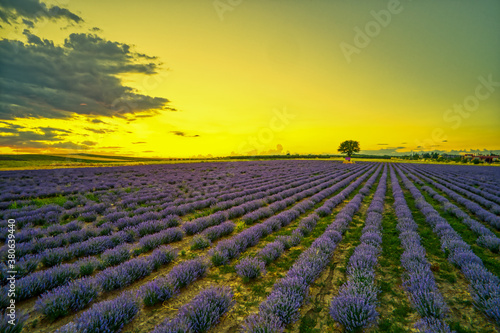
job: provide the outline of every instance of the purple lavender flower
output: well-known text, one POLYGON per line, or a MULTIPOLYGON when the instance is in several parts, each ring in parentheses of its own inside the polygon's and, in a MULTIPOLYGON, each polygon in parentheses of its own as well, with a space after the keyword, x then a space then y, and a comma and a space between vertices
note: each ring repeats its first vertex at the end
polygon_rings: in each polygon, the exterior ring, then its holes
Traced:
POLYGON ((431 317, 424 317, 415 324, 415 328, 421 333, 452 333, 452 332, 448 325, 444 320, 431 317))
POLYGON ((109 268, 99 273, 96 278, 103 290, 108 291, 119 289, 130 284, 138 279, 148 275, 151 273, 151 267, 148 262, 148 261, 142 258, 137 258, 125 262, 118 266, 109 268))
POLYGON ((128 244, 124 244, 117 247, 110 249, 107 250, 102 253, 100 257, 104 267, 114 266, 127 260, 130 259, 130 245, 128 244))
POLYGON ((181 263, 177 265, 170 271, 168 275, 169 281, 175 288, 175 289, 179 289, 191 283, 191 282, 204 275, 208 268, 209 264, 201 258, 198 258, 187 261, 181 263))
POLYGON ((153 270, 158 270, 162 266, 167 264, 171 262, 177 258, 177 250, 169 246, 160 246, 159 248, 155 249, 151 255, 146 258, 153 270))
POLYGON ((330 306, 330 314, 332 318, 340 323, 349 331, 351 331, 365 326, 369 323, 375 321, 378 316, 376 309, 376 304, 374 304, 373 300, 376 296, 377 292, 372 285, 362 286, 348 282, 341 290, 338 296, 333 299, 330 306))
POLYGON ((299 310, 306 296, 306 290, 307 286, 301 280, 284 278, 281 282, 280 286, 274 289, 268 297, 259 307, 260 313, 264 313, 273 315, 282 322, 284 326, 293 322, 299 317, 299 310))
POLYGON ((282 322, 276 316, 269 314, 264 314, 260 313, 258 314, 253 314, 247 317, 242 325, 242 332, 247 333, 280 333, 284 332, 284 326, 282 322))
POLYGON ((281 255, 284 251, 284 244, 278 241, 274 241, 274 242, 268 244, 263 248, 260 250, 257 256, 261 259, 267 264, 269 264, 281 256, 281 255))
POLYGON ((265 262, 260 260, 256 258, 252 258, 246 257, 239 262, 235 267, 237 274, 242 277, 248 279, 253 279, 265 274, 265 262))
POLYGON ((138 293, 139 298, 143 301, 146 306, 151 306, 169 299, 173 296, 176 290, 174 286, 167 277, 161 277, 152 281, 141 287, 138 293))
POLYGON ((211 245, 211 241, 204 236, 202 235, 198 235, 194 236, 191 242, 191 250, 203 249, 208 247, 211 245))
POLYGON ((90 279, 82 278, 62 287, 57 288, 42 295, 37 301, 34 308, 51 320, 68 315, 69 313, 77 311, 83 308, 93 300, 96 298, 100 289, 95 279, 90 279))
POLYGON ((126 324, 135 317, 139 310, 139 303, 136 297, 130 293, 125 293, 117 298, 95 304, 92 308, 82 313, 75 321, 76 327, 78 332, 96 333, 107 332, 117 332, 121 330, 125 324, 126 324))
POLYGON ((157 247, 162 244, 166 244, 181 240, 185 236, 180 228, 169 228, 154 234, 143 237, 140 239, 139 243, 144 250, 147 251, 157 247))
POLYGON ((229 235, 233 232, 236 226, 233 222, 229 221, 223 223, 219 225, 210 227, 204 230, 201 234, 202 235, 212 242, 221 237, 229 235))
POLYGON ((19 311, 15 314, 14 325, 8 322, 12 319, 7 316, 7 312, 1 309, 0 314, 0 332, 9 333, 20 333, 22 330, 28 318, 28 316, 26 313, 19 311))
POLYGON ((191 331, 197 333, 206 332, 211 327, 218 323, 222 315, 231 309, 235 303, 233 299, 234 295, 232 291, 229 287, 212 287, 202 291, 189 303, 183 306, 179 311, 178 316, 184 320, 191 331))

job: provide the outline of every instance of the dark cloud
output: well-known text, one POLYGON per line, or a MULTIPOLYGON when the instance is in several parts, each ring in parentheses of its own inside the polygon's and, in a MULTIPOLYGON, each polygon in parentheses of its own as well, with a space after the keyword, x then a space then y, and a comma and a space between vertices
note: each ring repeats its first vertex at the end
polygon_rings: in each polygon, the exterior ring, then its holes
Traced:
POLYGON ((34 28, 34 22, 26 19, 22 19, 23 24, 24 24, 29 28, 34 28))
POLYGON ((98 142, 90 141, 85 141, 81 142, 82 145, 91 146, 98 144, 96 143, 98 142))
POLYGON ((104 134, 110 132, 107 130, 99 129, 95 129, 87 127, 83 128, 88 131, 89 131, 99 134, 104 134))
POLYGON ((389 145, 386 143, 379 143, 376 145, 389 145))
POLYGON ((169 102, 166 98, 153 97, 137 93, 132 88, 122 85, 118 75, 138 72, 149 76, 157 72, 158 64, 132 51, 130 45, 106 40, 94 34, 72 34, 67 38, 62 46, 55 45, 52 41, 40 38, 29 31, 24 30, 29 43, 5 39, 0 41, 0 66, 2 73, 0 80, 0 119, 10 119, 30 117, 61 118, 68 118, 74 113, 109 117, 131 115, 140 116, 144 114, 151 116, 169 108, 165 105, 169 102))
POLYGON ((146 144, 146 142, 132 142, 132 144, 146 144))
POLYGON ((1 122, 10 126, 0 128, 0 133, 7 133, 11 135, 4 135, 0 136, 0 147, 23 148, 48 148, 81 149, 85 148, 85 142, 81 145, 66 141, 63 141, 65 136, 71 132, 63 129, 48 127, 40 127, 36 129, 42 132, 41 133, 30 130, 20 130, 25 128, 18 125, 9 124, 5 122, 1 122))
POLYGON ((39 127, 39 129, 45 132, 57 132, 68 133, 72 133, 71 131, 63 129, 50 127, 39 127))
POLYGON ((6 127, 0 127, 0 132, 7 133, 17 133, 18 130, 26 127, 24 127, 24 126, 12 124, 8 122, 2 121, 0 121, 0 123, 5 124, 8 126, 6 127))
POLYGON ((199 135, 195 134, 197 135, 189 135, 184 132, 180 131, 170 131, 170 133, 172 133, 177 136, 188 137, 199 137, 199 135))
POLYGON ((26 25, 26 21, 31 20, 36 22, 40 19, 47 19, 51 20, 64 19, 71 22, 78 23, 84 22, 81 17, 65 8, 57 6, 50 6, 38 0, 0 0, 0 20, 1 20, 9 24, 16 23, 20 18, 26 25))
POLYGON ((94 119, 90 120, 90 122, 95 123, 102 123, 107 124, 105 122, 99 119, 94 119))
POLYGON ((94 32, 102 32, 102 29, 101 29, 97 27, 92 27, 94 28, 89 29, 89 31, 94 32))
POLYGON ((448 142, 448 140, 444 140, 441 142, 448 142))

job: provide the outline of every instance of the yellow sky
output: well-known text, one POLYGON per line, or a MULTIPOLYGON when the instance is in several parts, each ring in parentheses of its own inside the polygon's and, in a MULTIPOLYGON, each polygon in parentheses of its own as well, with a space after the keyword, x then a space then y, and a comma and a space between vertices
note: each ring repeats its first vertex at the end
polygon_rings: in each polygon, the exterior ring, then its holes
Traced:
MULTIPOLYGON (((347 139, 359 140, 364 151, 400 147, 399 151, 419 150, 500 149, 500 82, 500 74, 499 3, 494 1, 470 2, 443 1, 437 4, 430 1, 361 1, 356 3, 341 1, 156 1, 67 0, 57 2, 83 18, 84 24, 67 28, 67 22, 50 22, 30 31, 34 34, 61 44, 71 32, 83 32, 95 26, 103 30, 97 34, 105 39, 134 45, 135 51, 159 58, 163 65, 157 76, 132 75, 122 76, 122 83, 145 95, 167 98, 176 112, 164 111, 153 117, 133 118, 75 116, 69 119, 17 119, 8 122, 32 128, 46 126, 69 129, 73 132, 63 138, 76 143, 87 141, 96 142, 82 151, 92 153, 135 154, 139 156, 186 157, 198 154, 220 156, 255 150, 259 153, 274 150, 278 144, 291 153, 335 153, 339 143, 347 139), (449 110, 456 104, 473 101, 477 89, 488 95, 472 110, 460 114, 449 110), (371 34, 369 45, 356 44, 356 27, 371 34), (359 51, 346 57, 342 49, 347 44, 359 51), (391 13, 383 25, 375 20, 382 13, 391 13), (231 8, 221 14, 213 4, 225 4, 231 8), (489 76, 494 82, 490 92, 484 85, 489 76), (90 119, 100 119, 105 123, 91 123, 90 119)), ((1 147, 0 153, 13 152, 13 148, 1 147)))

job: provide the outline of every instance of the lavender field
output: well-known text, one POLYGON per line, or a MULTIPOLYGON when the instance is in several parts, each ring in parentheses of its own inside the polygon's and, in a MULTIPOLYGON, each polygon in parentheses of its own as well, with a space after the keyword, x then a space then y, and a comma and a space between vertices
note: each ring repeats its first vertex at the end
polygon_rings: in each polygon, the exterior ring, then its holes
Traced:
POLYGON ((499 332, 500 322, 500 167, 362 162, 351 164, 320 160, 288 161, 204 163, 0 172, 1 261, 0 332, 326 332, 499 332), (11 321, 15 306, 15 326, 11 321))

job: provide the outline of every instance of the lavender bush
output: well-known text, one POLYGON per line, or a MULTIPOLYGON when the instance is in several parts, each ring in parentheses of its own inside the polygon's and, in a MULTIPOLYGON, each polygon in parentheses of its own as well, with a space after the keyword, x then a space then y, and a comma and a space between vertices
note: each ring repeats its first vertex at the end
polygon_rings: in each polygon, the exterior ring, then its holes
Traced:
POLYGON ((250 258, 248 257, 241 260, 235 267, 237 274, 242 277, 248 279, 253 279, 265 274, 265 262, 262 261, 256 258, 250 258))

